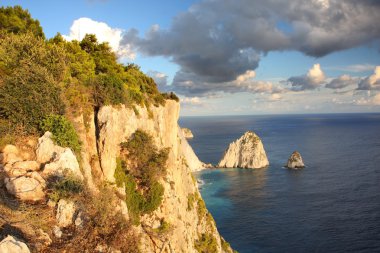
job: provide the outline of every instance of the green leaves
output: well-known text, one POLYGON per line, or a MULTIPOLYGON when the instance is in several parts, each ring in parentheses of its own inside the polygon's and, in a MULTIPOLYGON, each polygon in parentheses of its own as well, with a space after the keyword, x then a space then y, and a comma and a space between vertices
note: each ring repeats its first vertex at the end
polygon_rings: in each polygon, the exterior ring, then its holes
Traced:
POLYGON ((79 138, 71 122, 67 120, 64 116, 58 115, 49 115, 41 122, 40 127, 43 132, 50 131, 53 135, 53 139, 57 145, 64 147, 68 147, 72 149, 76 153, 80 152, 81 148, 81 144, 80 143, 79 138))

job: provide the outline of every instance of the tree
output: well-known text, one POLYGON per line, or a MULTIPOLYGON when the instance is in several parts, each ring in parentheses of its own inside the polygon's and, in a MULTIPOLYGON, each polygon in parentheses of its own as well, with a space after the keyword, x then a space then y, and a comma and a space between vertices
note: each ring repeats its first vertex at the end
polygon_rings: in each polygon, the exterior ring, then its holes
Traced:
POLYGON ((5 30, 6 32, 15 33, 15 34, 31 32, 36 36, 43 38, 45 38, 42 27, 40 25, 39 21, 32 18, 28 10, 24 10, 21 6, 16 6, 12 7, 0 7, 0 30, 5 30))

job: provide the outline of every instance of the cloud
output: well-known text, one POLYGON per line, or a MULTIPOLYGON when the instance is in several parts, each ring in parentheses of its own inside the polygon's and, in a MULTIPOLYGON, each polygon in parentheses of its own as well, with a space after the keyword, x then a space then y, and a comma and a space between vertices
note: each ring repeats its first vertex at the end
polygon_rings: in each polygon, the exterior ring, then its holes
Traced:
POLYGON ((348 75, 343 75, 339 77, 332 80, 328 83, 327 83, 325 87, 327 88, 334 89, 341 89, 347 87, 351 85, 356 85, 358 82, 358 78, 354 78, 348 75))
POLYGON ((377 66, 370 64, 357 64, 353 65, 346 66, 332 67, 328 68, 330 69, 343 71, 359 73, 362 72, 371 71, 377 66))
POLYGON ((252 70, 248 70, 242 74, 237 76, 235 80, 220 83, 210 82, 206 82, 198 76, 192 73, 183 73, 180 75, 177 74, 174 78, 172 88, 175 92, 189 96, 214 96, 222 92, 227 93, 247 92, 252 93, 281 93, 286 92, 284 88, 271 82, 254 80, 256 73, 252 70))
POLYGON ((291 77, 287 80, 292 86, 292 90, 296 91, 307 90, 311 90, 320 87, 320 85, 324 83, 326 78, 325 75, 320 66, 320 64, 314 64, 312 68, 310 69, 309 70, 307 74, 302 76, 291 77))
POLYGON ((180 103, 185 106, 199 106, 203 104, 203 103, 199 97, 185 97, 180 99, 180 103))
POLYGON ((108 42, 113 51, 120 57, 125 57, 130 59, 134 59, 136 55, 132 50, 131 45, 125 43, 121 43, 123 35, 123 30, 118 28, 112 28, 105 23, 92 20, 92 19, 83 17, 74 21, 70 29, 70 35, 63 35, 66 40, 82 40, 86 34, 95 34, 99 42, 108 42))
POLYGON ((358 85, 358 90, 380 90, 380 66, 376 66, 375 71, 374 69, 374 74, 371 75, 362 80, 358 85))
MULTIPOLYGON (((173 85, 182 90, 188 91, 192 90, 198 94, 208 91, 212 88, 216 91, 229 91, 231 82, 239 76, 258 67, 261 56, 268 52, 274 51, 295 50, 310 56, 320 57, 330 53, 362 45, 379 40, 380 36, 380 27, 376 21, 380 19, 380 1, 364 0, 360 1, 352 0, 312 0, 308 1, 300 0, 287 1, 287 0, 270 1, 252 0, 200 0, 187 10, 174 17, 170 27, 163 29, 156 24, 142 36, 134 28, 127 32, 123 38, 122 44, 131 46, 146 56, 164 56, 180 66, 180 70, 176 73, 173 85), (205 83, 208 87, 202 87, 205 83)), ((301 88, 313 88, 314 86, 301 86, 301 88)), ((304 80, 293 80, 297 83, 304 80)))
POLYGON ((156 71, 149 71, 148 70, 147 75, 153 78, 158 87, 161 92, 165 92, 169 91, 170 87, 168 84, 168 77, 166 74, 156 71))
POLYGON ((353 101, 353 104, 363 106, 380 106, 380 93, 378 93, 372 96, 362 97, 353 101))

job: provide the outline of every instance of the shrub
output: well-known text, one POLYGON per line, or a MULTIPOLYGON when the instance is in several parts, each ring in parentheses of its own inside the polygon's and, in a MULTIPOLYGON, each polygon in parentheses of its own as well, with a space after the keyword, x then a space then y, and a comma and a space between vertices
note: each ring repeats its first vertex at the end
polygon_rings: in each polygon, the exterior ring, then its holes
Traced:
POLYGON ((99 74, 94 81, 93 86, 93 99, 96 106, 111 105, 124 104, 126 100, 126 95, 123 81, 116 75, 106 74, 99 74))
POLYGON ((188 202, 187 211, 191 211, 194 207, 194 203, 196 199, 196 196, 193 192, 192 194, 188 194, 187 198, 188 202))
POLYGON ((41 120, 50 114, 63 114, 65 109, 64 103, 61 99, 61 90, 57 84, 62 80, 65 70, 65 64, 62 50, 53 45, 47 45, 42 38, 37 38, 31 34, 23 34, 19 35, 9 34, 0 38, 0 70, 2 83, 0 86, 0 118, 4 119, 16 125, 22 125, 28 133, 36 133, 41 120))
POLYGON ((81 148, 81 144, 80 143, 79 138, 71 122, 67 120, 64 116, 58 115, 49 115, 42 121, 40 125, 40 129, 44 132, 49 131, 53 133, 53 139, 57 145, 64 147, 68 147, 72 149, 76 153, 80 152, 81 148))
POLYGON ((48 195, 50 199, 51 199, 56 202, 61 199, 64 198, 69 198, 80 193, 84 190, 84 185, 82 181, 73 175, 69 173, 64 176, 65 177, 54 179, 53 179, 51 184, 49 185, 50 191, 48 195))
POLYGON ((199 235, 199 239, 195 241, 194 246, 197 251, 201 253, 212 253, 217 252, 218 249, 217 242, 216 238, 210 233, 202 233, 204 234, 199 235))
POLYGON ((160 235, 165 234, 166 234, 172 229, 172 225, 169 223, 164 220, 166 219, 162 219, 161 222, 160 226, 158 228, 154 229, 154 232, 160 234, 160 235))
POLYGON ((179 102, 179 98, 178 97, 174 92, 169 92, 171 93, 163 93, 161 94, 164 99, 168 99, 175 100, 175 101, 179 102))

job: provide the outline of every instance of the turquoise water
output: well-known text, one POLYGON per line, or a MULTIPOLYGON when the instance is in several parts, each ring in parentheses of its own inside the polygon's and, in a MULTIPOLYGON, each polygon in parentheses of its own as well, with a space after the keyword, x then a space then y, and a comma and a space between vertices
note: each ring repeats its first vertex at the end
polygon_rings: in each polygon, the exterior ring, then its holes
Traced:
POLYGON ((223 117, 195 117, 181 118, 180 122, 181 126, 191 128, 195 137, 190 143, 202 161, 216 164, 230 142, 241 136, 246 130, 253 130, 262 138, 270 163, 268 168, 252 170, 232 169, 207 170, 197 174, 205 183, 200 191, 208 208, 215 218, 219 231, 234 248, 241 252, 380 252, 380 114, 341 114, 335 115, 259 116, 223 117), (299 150, 307 167, 298 171, 288 170, 282 167, 293 150, 299 150))

